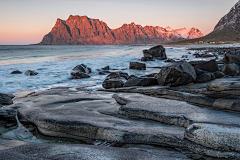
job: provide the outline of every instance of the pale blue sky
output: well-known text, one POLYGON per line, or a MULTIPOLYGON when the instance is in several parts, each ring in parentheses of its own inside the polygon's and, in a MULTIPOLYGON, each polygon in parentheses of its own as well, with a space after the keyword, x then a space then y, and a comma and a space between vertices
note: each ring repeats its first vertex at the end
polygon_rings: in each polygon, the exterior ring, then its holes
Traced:
POLYGON ((81 16, 86 15, 91 18, 100 19, 108 24, 111 29, 119 28, 122 24, 134 22, 144 26, 149 25, 165 27, 169 26, 175 29, 185 27, 189 30, 192 26, 199 29, 204 33, 208 33, 212 31, 214 27, 221 17, 225 15, 238 0, 147 0, 123 0, 119 1, 115 0, 38 0, 0 0, 0 23, 1 21, 0 30, 0 45, 7 44, 24 44, 37 43, 41 41, 44 35, 48 33, 54 25, 58 17, 59 18, 66 20, 69 15, 79 15, 81 16))

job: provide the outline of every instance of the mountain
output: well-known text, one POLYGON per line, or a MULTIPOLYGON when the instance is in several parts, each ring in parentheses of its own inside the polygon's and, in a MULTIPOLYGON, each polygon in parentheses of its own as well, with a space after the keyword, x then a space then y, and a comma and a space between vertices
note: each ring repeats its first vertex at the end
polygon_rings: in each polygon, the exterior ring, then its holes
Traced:
POLYGON ((164 28, 157 26, 147 26, 143 27, 134 23, 122 25, 120 28, 114 29, 110 29, 105 22, 101 21, 97 19, 88 18, 87 16, 76 16, 70 15, 66 21, 64 20, 58 19, 55 25, 49 33, 43 37, 43 40, 38 44, 43 45, 64 45, 68 44, 75 45, 79 44, 80 45, 99 45, 122 44, 139 44, 160 43, 173 42, 181 40, 204 36, 198 29, 193 28, 190 30, 185 29, 183 33, 179 30, 174 30, 170 27, 164 28))
POLYGON ((240 42, 240 0, 231 8, 231 9, 226 15, 222 17, 215 27, 213 31, 207 35, 203 37, 180 42, 172 43, 173 44, 180 44, 193 43, 201 41, 205 41, 212 42, 210 41, 219 42, 240 42))

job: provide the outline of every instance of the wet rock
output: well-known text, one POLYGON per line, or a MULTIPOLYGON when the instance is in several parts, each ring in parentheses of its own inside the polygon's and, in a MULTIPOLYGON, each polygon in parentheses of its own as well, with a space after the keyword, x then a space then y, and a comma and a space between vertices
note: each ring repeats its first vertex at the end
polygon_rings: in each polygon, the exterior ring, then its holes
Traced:
POLYGON ((212 77, 211 73, 203 73, 205 74, 201 74, 201 75, 197 77, 196 82, 201 83, 209 81, 213 78, 212 77))
POLYGON ((78 72, 83 72, 88 74, 91 73, 91 68, 90 68, 83 64, 79 65, 78 65, 72 70, 80 71, 78 72))
POLYGON ((107 79, 121 78, 121 77, 127 80, 128 80, 129 76, 128 74, 120 71, 121 72, 113 72, 109 74, 106 78, 107 79))
POLYGON ((130 62, 129 69, 143 70, 146 70, 146 64, 137 62, 130 62))
POLYGON ((124 83, 124 87, 137 86, 147 86, 158 85, 158 82, 155 78, 149 77, 144 78, 146 77, 134 77, 136 76, 129 78, 125 84, 124 83))
POLYGON ((196 73, 192 65, 187 62, 183 61, 178 61, 180 62, 174 62, 167 65, 163 66, 161 70, 155 77, 160 85, 165 85, 174 86, 185 85, 194 82, 196 79, 196 73))
POLYGON ((38 74, 38 72, 33 71, 29 70, 25 72, 25 75, 29 76, 33 76, 38 74))
POLYGON ((225 54, 223 60, 222 61, 226 64, 233 63, 238 64, 240 61, 240 56, 239 55, 229 54, 225 54))
POLYGON ((105 70, 109 70, 111 68, 108 66, 105 67, 100 69, 105 70))
POLYGON ((83 72, 72 72, 71 75, 72 80, 73 79, 78 79, 89 78, 91 77, 87 74, 83 72))
POLYGON ((11 72, 11 74, 22 74, 22 72, 18 70, 14 70, 16 71, 11 72))
POLYGON ((4 94, 0 93, 0 104, 3 105, 8 105, 13 104, 12 97, 7 94, 4 94))
POLYGON ((188 55, 182 55, 181 59, 182 58, 188 58, 188 55))
POLYGON ((215 77, 217 78, 221 78, 225 76, 225 74, 223 72, 217 71, 215 72, 214 73, 215 77))
POLYGON ((150 57, 160 60, 167 59, 167 58, 166 54, 165 49, 162 45, 158 45, 158 46, 153 47, 147 50, 143 50, 144 57, 150 57))
POLYGON ((102 84, 103 88, 107 89, 114 88, 119 88, 123 87, 124 84, 126 80, 123 78, 113 78, 111 79, 105 79, 102 84))
POLYGON ((226 75, 232 76, 236 76, 239 75, 240 71, 238 66, 234 63, 230 63, 228 64, 224 64, 221 69, 222 72, 226 75))
POLYGON ((214 72, 219 70, 218 65, 216 61, 217 60, 211 60, 209 61, 203 62, 198 64, 195 68, 198 69, 209 72, 214 72))

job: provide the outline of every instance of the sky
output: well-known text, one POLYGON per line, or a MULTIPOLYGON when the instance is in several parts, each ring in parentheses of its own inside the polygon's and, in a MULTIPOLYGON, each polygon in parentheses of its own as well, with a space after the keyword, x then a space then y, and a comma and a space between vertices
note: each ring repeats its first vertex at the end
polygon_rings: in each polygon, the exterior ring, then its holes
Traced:
POLYGON ((99 19, 107 23, 112 30, 120 27, 125 23, 135 22, 135 23, 143 26, 147 25, 165 27, 169 26, 175 29, 186 27, 188 29, 193 27, 197 28, 202 32, 206 34, 210 33, 214 28, 217 23, 224 15, 230 11, 230 10, 238 0, 0 0, 0 45, 21 45, 38 43, 42 40, 43 36, 50 32, 56 22, 57 18, 65 20, 71 15, 78 15, 82 16, 85 15, 90 18, 99 19))

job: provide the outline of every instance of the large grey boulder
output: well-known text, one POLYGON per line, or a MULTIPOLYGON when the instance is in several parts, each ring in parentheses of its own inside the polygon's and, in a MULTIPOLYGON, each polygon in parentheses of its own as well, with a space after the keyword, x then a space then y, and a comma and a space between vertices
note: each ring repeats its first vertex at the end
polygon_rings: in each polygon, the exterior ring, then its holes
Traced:
POLYGON ((185 85, 194 82, 196 79, 196 73, 192 65, 187 62, 183 61, 178 61, 180 62, 174 62, 167 65, 163 66, 161 70, 155 77, 160 85, 165 85, 174 86, 185 85))
POLYGON ((240 71, 239 66, 234 63, 230 63, 228 64, 224 64, 221 69, 222 72, 226 75, 232 76, 236 76, 239 75, 240 71))
POLYGON ((129 69, 144 70, 146 70, 146 64, 144 63, 134 62, 130 62, 129 67, 129 69))
POLYGON ((209 72, 214 72, 219 70, 218 65, 216 61, 217 60, 209 60, 211 61, 202 62, 198 64, 195 68, 198 69, 209 72))
POLYGON ((79 64, 81 65, 77 65, 73 70, 86 73, 88 74, 91 73, 91 68, 90 68, 83 64, 79 64))
POLYGON ((0 104, 3 105, 8 105, 13 104, 12 98, 14 98, 8 95, 9 94, 4 94, 0 93, 0 104))
POLYGON ((143 50, 144 57, 150 58, 154 58, 160 60, 167 59, 167 58, 166 54, 165 49, 162 45, 158 45, 158 46, 153 47, 147 50, 143 50))
POLYGON ((137 86, 148 86, 157 85, 158 83, 157 79, 156 79, 152 77, 140 77, 132 76, 134 77, 129 76, 132 77, 127 80, 127 81, 124 85, 124 87, 137 86))

